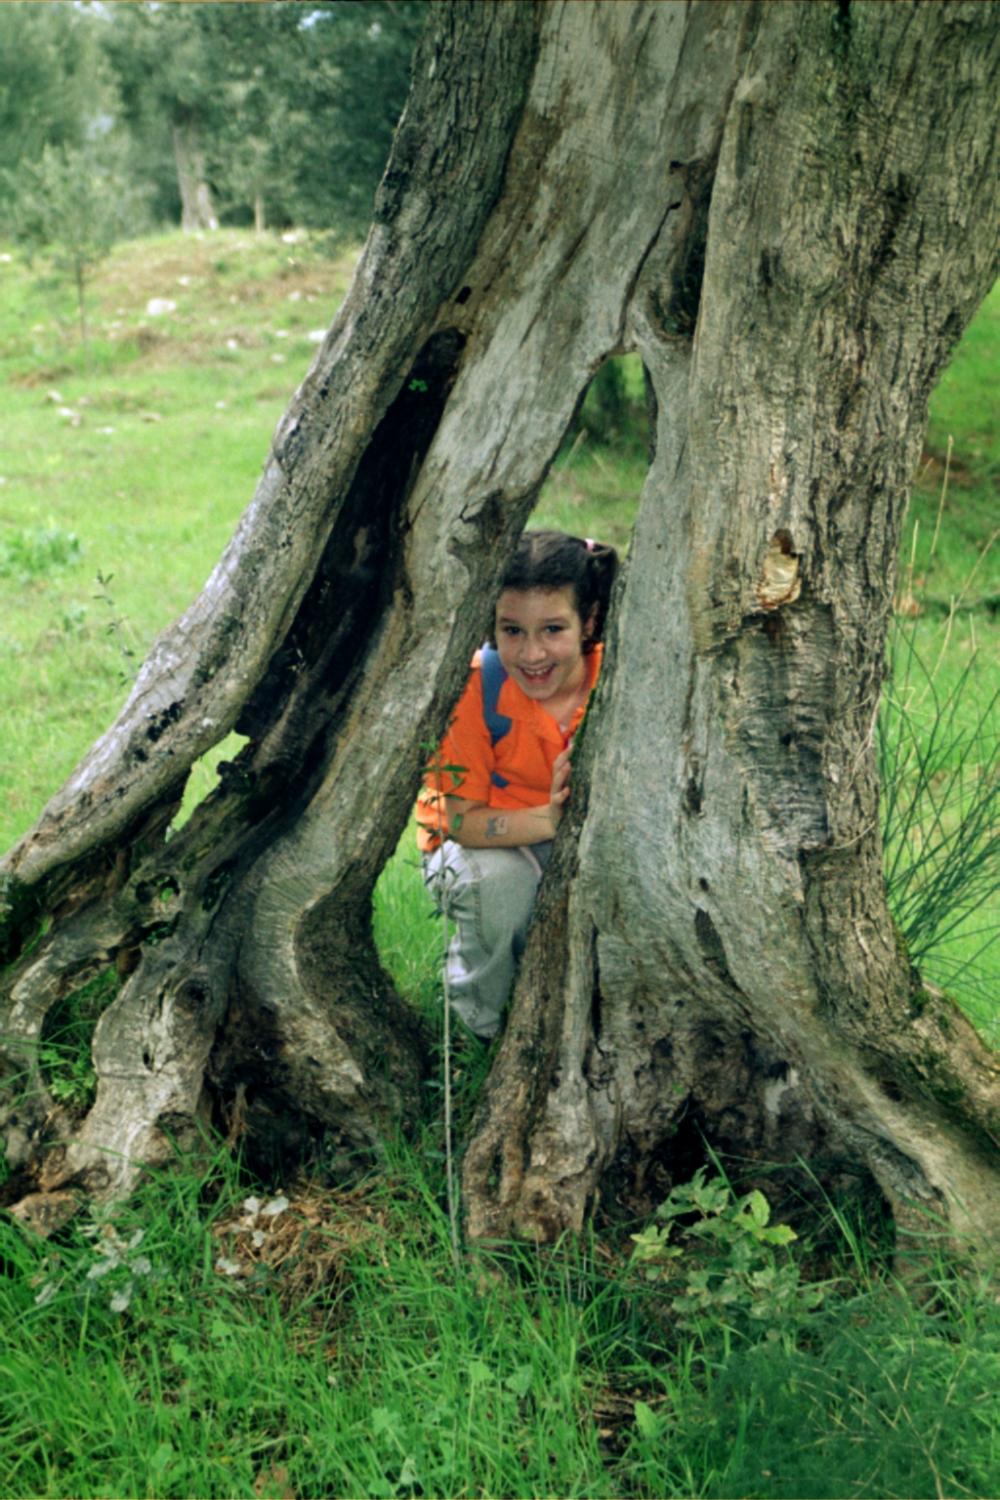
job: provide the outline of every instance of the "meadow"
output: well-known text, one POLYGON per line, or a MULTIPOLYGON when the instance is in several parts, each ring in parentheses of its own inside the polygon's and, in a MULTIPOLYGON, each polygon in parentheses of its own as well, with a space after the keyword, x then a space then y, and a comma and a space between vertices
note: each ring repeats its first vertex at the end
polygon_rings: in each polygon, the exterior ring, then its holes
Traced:
MULTIPOLYGON (((728 1183, 721 1163, 671 1205, 658 1225, 688 1224, 687 1254, 674 1260, 642 1225, 606 1227, 540 1254, 516 1245, 453 1260, 445 1201, 440 1078, 431 1078, 421 1132, 392 1146, 382 1172, 345 1190, 315 1176, 285 1184, 255 1182, 223 1143, 207 1140, 200 1158, 151 1177, 132 1203, 73 1224, 56 1243, 35 1242, 0 1220, 0 1493, 6 1496, 472 1495, 935 1496, 1000 1494, 1000 1328, 996 1283, 984 1269, 958 1271, 930 1246, 919 1267, 891 1269, 887 1228, 877 1218, 853 1219, 835 1201, 792 1243, 728 1183)), ((151 641, 197 594, 253 490, 274 428, 348 282, 354 257, 331 259, 310 239, 225 231, 202 238, 172 234, 118 247, 93 281, 88 346, 78 344, 73 298, 39 269, 0 255, 0 377, 6 397, 0 456, 0 847, 22 834, 118 708, 151 641)), ((1000 1045, 995 793, 997 600, 995 356, 1000 295, 983 306, 939 385, 905 530, 893 640, 894 670, 882 713, 887 862, 894 907, 926 976, 951 991, 986 1037, 1000 1045)), ((632 427, 615 433, 589 401, 541 496, 534 520, 626 545, 647 461, 632 427)), ((377 940, 400 989, 440 1033, 439 928, 428 912, 407 835, 375 894, 377 940)), ((486 1054, 470 1041, 454 1055, 458 1138, 485 1073, 486 1054)), ((88 1088, 86 1050, 57 1039, 50 1076, 68 1091, 88 1088)), ((181 817, 210 789, 225 742, 194 769, 181 817)), ((626 365, 625 386, 637 395, 640 372, 626 365)))

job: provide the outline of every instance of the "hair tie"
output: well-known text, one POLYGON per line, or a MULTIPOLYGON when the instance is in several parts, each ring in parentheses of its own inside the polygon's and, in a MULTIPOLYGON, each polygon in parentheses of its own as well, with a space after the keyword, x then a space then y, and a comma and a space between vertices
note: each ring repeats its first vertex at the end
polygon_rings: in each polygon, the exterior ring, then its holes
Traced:
POLYGON ((585 538, 585 547, 588 552, 594 552, 597 544, 593 538, 585 538))

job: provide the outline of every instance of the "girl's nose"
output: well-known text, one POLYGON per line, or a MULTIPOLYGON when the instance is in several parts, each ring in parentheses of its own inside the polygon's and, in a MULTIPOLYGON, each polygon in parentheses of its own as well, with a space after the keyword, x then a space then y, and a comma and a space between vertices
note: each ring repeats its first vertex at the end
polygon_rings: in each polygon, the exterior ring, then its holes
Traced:
POLYGON ((526 662, 537 662, 544 659, 545 653, 544 645, 539 641, 534 641, 528 638, 525 641, 522 652, 522 659, 526 662))

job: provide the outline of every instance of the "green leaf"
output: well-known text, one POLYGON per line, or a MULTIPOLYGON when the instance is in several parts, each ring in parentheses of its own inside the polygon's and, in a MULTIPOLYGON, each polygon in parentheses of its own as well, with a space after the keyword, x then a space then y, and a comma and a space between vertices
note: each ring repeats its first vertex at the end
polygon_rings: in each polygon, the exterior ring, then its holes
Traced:
POLYGON ((754 1224, 762 1228, 767 1225, 770 1218, 770 1207, 764 1195, 758 1190, 753 1190, 743 1201, 742 1210, 747 1213, 754 1224))
POLYGON ((520 1398, 525 1397, 532 1386, 534 1379, 534 1373, 531 1365, 522 1365, 507 1376, 503 1383, 506 1389, 511 1391, 520 1398))
POLYGON ((375 1433, 380 1435, 394 1432, 398 1429, 400 1421, 399 1412, 394 1409, 382 1406, 372 1409, 372 1426, 375 1433))
POLYGON ((662 1423, 653 1410, 645 1401, 637 1400, 634 1407, 634 1416, 637 1429, 642 1437, 648 1439, 656 1439, 660 1434, 662 1423))
POLYGON ((642 1260, 657 1257, 664 1252, 671 1230, 670 1224, 660 1227, 650 1224, 641 1231, 630 1236, 636 1248, 633 1254, 635 1258, 642 1260))
POLYGON ((405 1487, 411 1487, 419 1482, 419 1472, 413 1455, 407 1455, 404 1460, 397 1483, 397 1489, 405 1487))
POLYGON ((695 1179, 692 1196, 695 1205, 705 1215, 719 1215, 727 1206, 731 1197, 730 1191, 723 1179, 718 1177, 707 1183, 699 1182, 695 1179))
POLYGON ((149 1463, 150 1468, 156 1475, 162 1475, 171 1464, 176 1456, 176 1451, 170 1443, 164 1442, 159 1445, 150 1456, 149 1463))
POLYGON ((798 1235, 790 1226, 782 1224, 773 1226, 761 1231, 759 1238, 767 1243, 785 1245, 797 1240, 798 1235))

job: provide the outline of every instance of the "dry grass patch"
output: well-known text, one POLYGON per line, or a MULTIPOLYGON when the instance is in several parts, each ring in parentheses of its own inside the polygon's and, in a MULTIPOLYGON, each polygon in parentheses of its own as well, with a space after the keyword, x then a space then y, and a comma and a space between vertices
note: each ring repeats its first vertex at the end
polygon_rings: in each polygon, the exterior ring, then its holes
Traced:
POLYGON ((306 1182, 270 1199, 251 1195, 242 1201, 241 1212, 217 1223, 212 1232, 221 1249, 214 1268, 222 1274, 253 1284, 265 1282, 287 1311, 322 1293, 327 1306, 349 1287, 349 1265, 360 1253, 386 1267, 385 1243, 392 1231, 384 1184, 363 1183, 349 1190, 326 1188, 306 1182))

